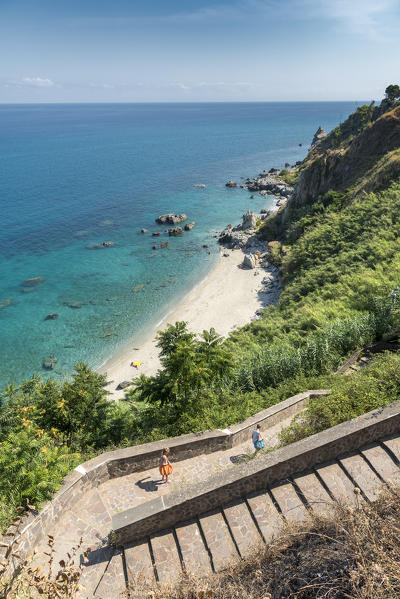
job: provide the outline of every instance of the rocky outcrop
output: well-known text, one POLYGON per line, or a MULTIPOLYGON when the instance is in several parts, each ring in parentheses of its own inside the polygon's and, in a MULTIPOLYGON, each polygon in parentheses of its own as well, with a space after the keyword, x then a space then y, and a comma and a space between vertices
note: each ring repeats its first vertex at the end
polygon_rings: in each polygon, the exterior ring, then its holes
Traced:
POLYGON ((58 361, 58 360, 54 355, 50 355, 49 357, 44 358, 42 363, 42 367, 47 370, 51 370, 54 369, 58 361))
MULTIPOLYGON (((355 197, 363 192, 373 190, 369 185, 373 182, 374 189, 379 188, 379 177, 387 182, 393 174, 394 162, 384 165, 379 173, 379 162, 390 152, 400 149, 400 106, 386 113, 362 131, 347 146, 336 149, 328 149, 322 152, 318 152, 319 144, 312 150, 308 159, 308 163, 301 173, 293 195, 289 201, 288 206, 295 207, 315 199, 331 190, 339 191, 348 189, 353 186, 355 197), (376 172, 375 176, 367 176, 367 173, 374 174, 374 168, 376 172), (388 173, 385 167, 389 169, 388 173)), ((396 168, 400 168, 399 163, 396 168)))
POLYGON ((185 224, 184 229, 185 231, 189 231, 193 229, 196 223, 194 222, 196 221, 192 221, 192 222, 185 224))
POLYGON ((319 126, 319 127, 314 135, 311 145, 312 146, 313 146, 318 143, 323 139, 326 137, 326 133, 322 127, 323 126, 319 126))
POLYGON ((229 181, 224 185, 229 188, 233 188, 237 187, 237 183, 233 181, 229 180, 231 181, 229 181))
POLYGON ((248 212, 243 215, 242 229, 245 230, 249 229, 253 229, 256 227, 257 223, 257 218, 254 212, 253 212, 249 210, 248 212))
POLYGON ((258 255, 249 253, 245 255, 243 261, 243 265, 247 268, 254 269, 259 263, 258 255))
POLYGON ((187 215, 185 214, 178 214, 168 213, 170 214, 166 214, 159 216, 156 220, 156 222, 160 224, 168 224, 173 225, 181 223, 187 220, 187 215))
POLYGON ((154 250, 163 249, 168 247, 168 241, 167 241, 157 245, 153 245, 152 248, 154 250))
POLYGON ((201 188, 203 189, 207 187, 205 184, 195 184, 196 189, 197 188, 201 188))
POLYGON ((169 236, 181 236, 183 232, 183 229, 180 227, 175 227, 167 230, 169 231, 168 232, 169 236))
POLYGON ((249 191, 255 191, 260 192, 264 195, 270 194, 276 196, 286 198, 291 197, 294 188, 274 175, 265 171, 253 179, 247 179, 246 184, 249 191))
POLYGON ((58 318, 60 316, 56 313, 52 313, 48 314, 45 318, 45 320, 54 320, 58 318))

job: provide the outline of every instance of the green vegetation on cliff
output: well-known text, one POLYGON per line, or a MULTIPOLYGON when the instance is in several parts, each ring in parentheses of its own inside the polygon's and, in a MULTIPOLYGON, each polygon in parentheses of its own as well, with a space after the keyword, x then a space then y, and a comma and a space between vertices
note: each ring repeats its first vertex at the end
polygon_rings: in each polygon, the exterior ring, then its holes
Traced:
POLYGON ((397 397, 399 357, 385 357, 361 374, 344 378, 332 374, 352 351, 399 329, 400 317, 393 291, 400 283, 400 107, 393 107, 393 100, 387 99, 391 111, 378 115, 388 105, 360 107, 348 120, 313 148, 299 170, 291 176, 297 181, 295 195, 286 208, 267 220, 260 231, 266 240, 279 240, 290 248, 284 255, 278 243, 275 257, 282 269, 283 291, 278 305, 265 308, 262 318, 231 334, 228 340, 222 341, 214 331, 205 331, 200 339, 187 331, 185 323, 177 323, 159 336, 163 368, 155 377, 142 377, 121 402, 108 402, 104 377, 79 364, 73 377, 61 383, 34 378, 17 387, 9 386, 0 397, 0 526, 4 527, 18 505, 45 501, 60 484, 64 475, 76 464, 109 447, 133 444, 208 428, 223 428, 300 391, 329 386, 333 391, 331 397, 311 404, 304 421, 287 433, 286 441, 316 431, 385 403, 397 397))

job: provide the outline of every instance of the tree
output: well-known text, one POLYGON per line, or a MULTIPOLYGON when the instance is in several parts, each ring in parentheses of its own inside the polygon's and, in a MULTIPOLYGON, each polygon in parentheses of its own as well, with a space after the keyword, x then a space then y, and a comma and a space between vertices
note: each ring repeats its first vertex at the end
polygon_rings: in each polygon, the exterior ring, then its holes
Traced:
POLYGON ((391 101, 394 101, 400 99, 400 86, 396 84, 391 84, 386 88, 385 93, 387 99, 391 101))
POLYGON ((169 325, 165 331, 158 332, 156 345, 160 348, 160 354, 161 358, 168 356, 175 351, 178 342, 194 340, 195 335, 187 330, 187 323, 183 321, 178 321, 173 325, 169 325))

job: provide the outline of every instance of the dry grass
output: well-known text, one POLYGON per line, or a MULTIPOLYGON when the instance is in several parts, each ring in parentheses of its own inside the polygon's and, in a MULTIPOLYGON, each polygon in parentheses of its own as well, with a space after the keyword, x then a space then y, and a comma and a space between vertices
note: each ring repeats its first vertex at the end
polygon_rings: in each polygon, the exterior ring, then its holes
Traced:
POLYGON ((345 506, 337 506, 329 519, 315 518, 301 527, 289 528, 269 545, 258 548, 250 558, 239 562, 222 573, 202 579, 185 575, 173 590, 156 588, 142 596, 154 599, 202 599, 208 597, 215 599, 371 599, 391 599, 400 598, 400 489, 394 489, 383 494, 377 502, 355 510, 345 506))

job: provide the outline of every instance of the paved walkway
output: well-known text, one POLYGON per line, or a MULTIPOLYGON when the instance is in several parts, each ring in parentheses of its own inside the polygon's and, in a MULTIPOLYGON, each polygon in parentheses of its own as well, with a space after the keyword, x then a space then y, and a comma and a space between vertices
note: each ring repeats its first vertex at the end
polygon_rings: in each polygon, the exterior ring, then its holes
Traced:
MULTIPOLYGON (((126 588, 130 586, 130 597, 142 597, 143 584, 172 583, 181 573, 183 568, 189 571, 206 574, 224 568, 231 560, 246 556, 255 544, 269 541, 288 522, 297 522, 305 519, 310 509, 321 514, 330 512, 333 500, 350 502, 374 500, 383 484, 400 483, 399 465, 400 461, 400 434, 370 445, 330 463, 318 465, 313 470, 287 479, 278 484, 208 513, 200 514, 196 519, 176 525, 173 529, 164 531, 118 550, 109 545, 112 515, 188 484, 205 479, 227 468, 232 468, 254 452, 250 441, 231 449, 189 459, 175 464, 170 484, 161 483, 158 468, 107 481, 96 489, 91 490, 58 521, 52 534, 55 538, 55 561, 65 558, 67 552, 82 539, 82 549, 93 548, 82 572, 81 583, 84 587, 80 597, 95 597, 99 599, 117 599, 126 593, 126 588), (358 500, 353 489, 357 486, 362 490, 358 500)), ((290 419, 264 433, 267 446, 276 444, 278 432, 290 423, 290 419)), ((80 549, 75 558, 76 562, 82 559, 80 549)), ((36 559, 39 564, 43 558, 39 554, 36 559)))

